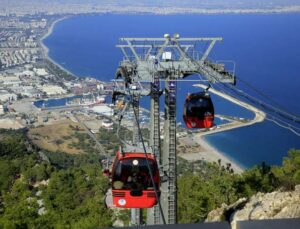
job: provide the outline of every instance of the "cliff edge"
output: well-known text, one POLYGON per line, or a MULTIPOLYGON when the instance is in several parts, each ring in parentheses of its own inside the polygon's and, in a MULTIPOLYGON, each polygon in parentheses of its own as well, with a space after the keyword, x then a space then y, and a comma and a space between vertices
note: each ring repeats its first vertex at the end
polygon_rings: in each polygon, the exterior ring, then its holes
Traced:
POLYGON ((208 222, 224 221, 225 220, 230 222, 233 229, 236 229, 236 221, 253 220, 273 219, 296 218, 300 218, 300 185, 296 185, 294 191, 275 191, 271 193, 258 193, 249 199, 243 198, 240 199, 232 205, 228 205, 224 204, 219 208, 214 210, 209 213, 205 221, 208 222))

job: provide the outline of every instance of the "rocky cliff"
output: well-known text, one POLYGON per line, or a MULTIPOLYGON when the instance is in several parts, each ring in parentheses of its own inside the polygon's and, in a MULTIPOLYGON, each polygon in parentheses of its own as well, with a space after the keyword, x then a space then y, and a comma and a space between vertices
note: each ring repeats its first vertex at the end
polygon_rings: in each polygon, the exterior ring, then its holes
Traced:
POLYGON ((244 198, 240 199, 235 203, 229 206, 224 204, 219 208, 210 212, 207 217, 206 222, 224 221, 225 220, 230 222, 233 229, 236 229, 236 221, 249 220, 272 219, 295 218, 300 218, 300 185, 297 185, 294 191, 282 192, 284 191, 277 191, 270 193, 258 193, 249 199, 244 198))

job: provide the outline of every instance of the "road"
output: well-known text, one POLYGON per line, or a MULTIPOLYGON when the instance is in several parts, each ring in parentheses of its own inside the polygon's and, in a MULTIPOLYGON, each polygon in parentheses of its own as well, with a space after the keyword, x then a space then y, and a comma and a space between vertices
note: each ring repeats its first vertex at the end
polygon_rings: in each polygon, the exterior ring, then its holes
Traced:
POLYGON ((107 155, 106 151, 105 151, 103 146, 102 145, 97 139, 95 136, 82 121, 74 114, 73 113, 73 117, 77 120, 76 121, 82 125, 90 137, 95 141, 97 149, 98 149, 101 155, 106 157, 107 155))

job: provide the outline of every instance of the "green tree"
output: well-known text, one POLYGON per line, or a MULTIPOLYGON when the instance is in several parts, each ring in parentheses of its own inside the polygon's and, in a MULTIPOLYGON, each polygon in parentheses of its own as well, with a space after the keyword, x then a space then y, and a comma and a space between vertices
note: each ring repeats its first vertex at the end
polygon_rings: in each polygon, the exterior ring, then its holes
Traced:
POLYGON ((11 192, 8 192, 3 195, 3 201, 5 204, 4 210, 4 214, 0 218, 0 228, 2 224, 3 228, 34 228, 36 218, 38 217, 38 205, 35 198, 34 198, 32 193, 28 184, 21 179, 17 179, 12 188, 11 192))

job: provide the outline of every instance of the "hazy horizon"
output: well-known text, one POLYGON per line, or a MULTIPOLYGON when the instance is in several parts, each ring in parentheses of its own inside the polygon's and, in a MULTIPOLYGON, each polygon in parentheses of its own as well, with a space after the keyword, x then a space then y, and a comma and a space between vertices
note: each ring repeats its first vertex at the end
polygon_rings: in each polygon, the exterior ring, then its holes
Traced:
POLYGON ((15 1, 7 0, 0 0, 1 6, 0 8, 5 7, 11 7, 23 5, 30 6, 34 6, 47 4, 51 4, 55 5, 59 4, 64 5, 87 5, 104 6, 102 7, 111 6, 124 6, 151 7, 193 7, 207 9, 217 9, 224 8, 228 9, 247 8, 262 8, 264 9, 280 7, 287 7, 291 6, 300 5, 300 0, 184 0, 186 1, 178 0, 166 0, 162 1, 158 0, 51 0, 53 1, 45 0, 13 0, 15 1))

